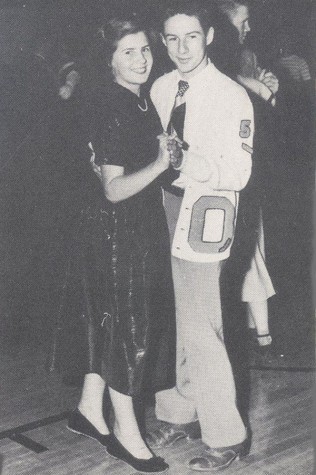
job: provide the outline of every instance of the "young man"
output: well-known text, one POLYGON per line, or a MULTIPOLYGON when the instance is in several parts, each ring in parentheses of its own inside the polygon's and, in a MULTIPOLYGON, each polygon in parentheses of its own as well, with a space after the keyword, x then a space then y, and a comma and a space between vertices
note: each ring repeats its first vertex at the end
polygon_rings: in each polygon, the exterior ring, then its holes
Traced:
POLYGON ((190 462, 190 469, 201 471, 221 470, 245 452, 247 441, 247 433, 236 406, 236 394, 233 376, 223 338, 219 281, 223 262, 229 257, 235 229, 238 204, 238 192, 246 185, 250 175, 253 131, 253 113, 251 103, 244 89, 218 71, 207 57, 206 48, 212 42, 214 33, 208 14, 195 0, 175 3, 165 10, 162 22, 162 40, 176 69, 158 79, 152 87, 151 95, 165 130, 176 134, 184 143, 182 164, 178 167, 180 177, 168 185, 165 194, 165 204, 172 246, 172 261, 177 313, 177 388, 156 393, 156 414, 158 419, 167 423, 148 437, 148 442, 160 447, 169 445, 181 437, 187 437, 190 423, 199 420, 203 441, 209 447, 203 454, 190 462))

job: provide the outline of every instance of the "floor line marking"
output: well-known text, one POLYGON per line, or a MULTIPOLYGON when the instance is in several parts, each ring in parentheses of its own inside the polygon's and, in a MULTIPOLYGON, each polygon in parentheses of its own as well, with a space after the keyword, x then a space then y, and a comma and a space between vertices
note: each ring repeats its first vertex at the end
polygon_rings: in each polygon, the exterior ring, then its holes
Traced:
POLYGON ((24 435, 20 433, 16 433, 9 437, 8 438, 13 441, 36 453, 42 453, 49 450, 48 448, 39 443, 24 435))
POLYGON ((0 432, 0 439, 11 438, 11 436, 15 436, 16 434, 20 434, 54 423, 68 418, 71 411, 66 411, 68 412, 63 412, 46 418, 40 419, 36 421, 13 428, 0 432))

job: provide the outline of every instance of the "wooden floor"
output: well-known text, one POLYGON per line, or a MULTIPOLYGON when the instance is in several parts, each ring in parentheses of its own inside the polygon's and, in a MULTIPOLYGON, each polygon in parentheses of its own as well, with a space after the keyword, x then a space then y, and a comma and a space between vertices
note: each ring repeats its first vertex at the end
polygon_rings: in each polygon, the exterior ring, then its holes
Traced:
MULTIPOLYGON (((64 414, 75 406, 79 394, 78 389, 64 386, 59 380, 57 376, 44 373, 42 352, 35 348, 26 350, 12 350, 1 355, 0 370, 0 474, 5 475, 87 474, 94 475, 138 475, 133 469, 107 455, 104 448, 90 439, 69 432, 65 427, 65 420, 56 420, 44 425, 46 417, 58 415, 62 418, 64 414), (37 421, 37 424, 27 426, 24 435, 27 439, 36 442, 48 450, 37 453, 6 437, 14 437, 14 432, 9 430, 37 421)), ((250 419, 253 432, 253 439, 251 453, 246 459, 234 463, 225 473, 243 475, 311 475, 313 471, 312 418, 312 392, 314 381, 313 372, 269 371, 251 370, 251 398, 250 419)), ((170 465, 168 475, 188 475, 193 473, 187 468, 187 462, 202 451, 203 445, 201 441, 181 441, 173 448, 157 452, 166 458, 170 465)), ((153 408, 148 408, 149 426, 154 421, 153 408)))

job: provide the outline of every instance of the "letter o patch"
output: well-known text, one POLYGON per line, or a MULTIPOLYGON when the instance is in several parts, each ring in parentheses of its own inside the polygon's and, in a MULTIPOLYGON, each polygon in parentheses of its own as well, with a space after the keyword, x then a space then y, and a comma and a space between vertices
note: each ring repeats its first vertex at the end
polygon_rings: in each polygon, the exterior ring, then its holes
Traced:
POLYGON ((197 200, 193 206, 188 241, 190 246, 195 252, 204 253, 218 253, 223 252, 228 248, 232 241, 234 235, 235 219, 235 207, 231 201, 225 197, 217 196, 202 196, 197 200))

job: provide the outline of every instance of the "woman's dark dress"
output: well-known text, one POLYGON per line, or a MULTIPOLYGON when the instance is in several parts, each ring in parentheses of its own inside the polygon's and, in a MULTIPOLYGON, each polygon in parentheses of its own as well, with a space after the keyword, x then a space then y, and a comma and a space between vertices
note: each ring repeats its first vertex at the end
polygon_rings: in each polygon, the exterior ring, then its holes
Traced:
MULTIPOLYGON (((99 195, 95 195, 89 206, 82 210, 81 217, 71 246, 69 264, 64 285, 64 294, 59 311, 59 322, 55 338, 54 353, 51 368, 57 367, 66 371, 79 370, 83 374, 91 372, 101 374, 110 387, 124 394, 137 395, 145 389, 158 390, 174 386, 175 339, 174 300, 171 272, 168 228, 166 222, 159 179, 157 179, 141 191, 130 198, 114 204, 99 195)), ((148 111, 142 111, 138 105, 145 109, 145 99, 114 83, 111 89, 98 97, 96 128, 92 141, 96 156, 95 161, 98 165, 105 164, 124 167, 124 174, 135 173, 157 158, 159 142, 156 137, 161 131, 160 121, 150 100, 147 96, 148 111)))

